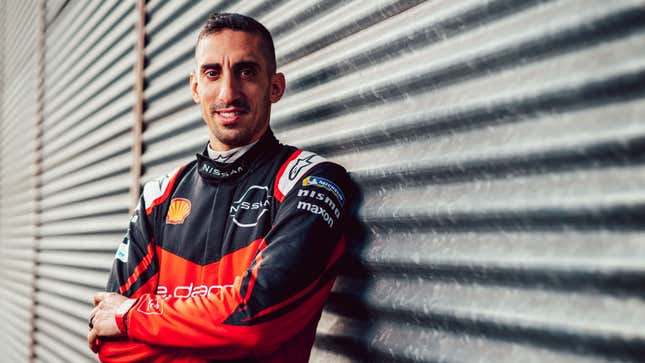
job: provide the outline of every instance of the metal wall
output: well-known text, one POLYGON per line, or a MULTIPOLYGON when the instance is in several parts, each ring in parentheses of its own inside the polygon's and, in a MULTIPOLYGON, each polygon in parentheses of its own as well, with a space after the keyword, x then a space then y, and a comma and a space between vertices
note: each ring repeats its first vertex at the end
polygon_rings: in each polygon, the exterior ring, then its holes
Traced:
POLYGON ((40 65, 39 40, 41 29, 39 3, 34 1, 1 2, 2 68, 0 77, 2 81, 2 98, 0 104, 1 125, 0 130, 0 298, 0 362, 26 362, 31 353, 33 318, 33 289, 35 270, 35 236, 34 225, 36 221, 37 199, 37 135, 40 99, 39 89, 40 65))
POLYGON ((324 2, 275 1, 203 3, 150 1, 147 51, 144 169, 147 177, 168 172, 202 146, 207 134, 187 88, 195 37, 206 13, 212 10, 248 13, 266 24, 275 36, 280 69, 287 75, 287 96, 273 108, 272 125, 280 140, 316 151, 347 166, 363 194, 353 238, 355 252, 324 313, 312 361, 533 362, 576 362, 634 360, 644 357, 645 305, 638 287, 642 285, 645 236, 642 232, 645 172, 642 155, 645 132, 643 89, 645 58, 645 13, 641 1, 476 1, 440 2, 384 1, 324 2))
POLYGON ((282 139, 324 154, 348 167, 364 194, 359 216, 365 227, 346 277, 340 280, 320 326, 315 362, 350 360, 448 362, 563 362, 642 361, 645 356, 645 307, 642 290, 645 250, 644 217, 645 186, 644 150, 645 10, 641 1, 462 1, 425 3, 355 32, 344 31, 358 17, 342 7, 288 33, 278 40, 282 69, 288 76, 289 95, 275 110, 272 124, 282 139), (342 34, 323 48, 316 46, 330 34, 342 34))
MULTIPOLYGON (((643 361, 645 346, 645 231, 645 6, 639 0, 463 1, 160 1, 147 1, 142 181, 169 172, 202 147, 208 135, 187 86, 197 32, 209 11, 241 12, 259 18, 274 34, 280 71, 287 75, 287 93, 273 109, 272 126, 281 141, 314 151, 347 166, 362 195, 351 228, 352 252, 321 319, 311 362, 387 361, 410 362, 592 362, 643 361)), ((4 39, 0 208, 2 297, 17 286, 23 289, 0 302, 8 338, 0 346, 18 359, 28 353, 30 278, 34 239, 12 231, 30 231, 30 220, 37 221, 38 263, 34 311, 37 361, 81 362, 94 360, 84 341, 91 292, 104 287, 111 260, 128 218, 135 73, 135 2, 47 2, 42 136, 31 134, 24 115, 28 106, 14 107, 25 90, 11 81, 26 60, 7 56, 9 48, 26 46, 11 32, 26 5, 3 5, 4 39), (30 158, 23 149, 41 153, 41 174, 15 165, 18 152, 22 163, 30 158), (37 175, 41 188, 25 188, 22 175, 37 175), (23 196, 43 210, 36 217, 23 196)))
POLYGON ((36 362, 83 362, 96 360, 85 341, 88 330, 87 318, 91 309, 93 293, 104 289, 116 246, 122 238, 129 216, 132 155, 131 156, 134 94, 135 30, 136 18, 133 1, 71 1, 61 9, 54 6, 48 9, 48 14, 56 13, 47 28, 45 50, 44 121, 42 141, 41 209, 39 232, 38 273, 36 303, 36 362))

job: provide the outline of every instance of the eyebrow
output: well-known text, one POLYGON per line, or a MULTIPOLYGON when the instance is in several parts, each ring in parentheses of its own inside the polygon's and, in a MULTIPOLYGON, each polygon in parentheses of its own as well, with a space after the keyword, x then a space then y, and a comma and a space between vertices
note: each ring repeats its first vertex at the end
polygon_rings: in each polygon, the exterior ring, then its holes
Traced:
POLYGON ((202 72, 208 69, 221 69, 221 65, 218 63, 213 63, 211 64, 203 64, 200 68, 200 69, 202 72))
MULTIPOLYGON (((235 69, 246 68, 250 67, 251 68, 260 68, 260 64, 255 61, 249 60, 247 61, 241 61, 234 64, 233 67, 235 69)), ((206 63, 208 64, 204 64, 199 68, 202 72, 209 69, 218 69, 218 70, 222 68, 221 64, 217 63, 206 63)))
POLYGON ((254 61, 242 61, 237 63, 233 66, 233 67, 237 69, 242 68, 260 68, 260 64, 254 61))

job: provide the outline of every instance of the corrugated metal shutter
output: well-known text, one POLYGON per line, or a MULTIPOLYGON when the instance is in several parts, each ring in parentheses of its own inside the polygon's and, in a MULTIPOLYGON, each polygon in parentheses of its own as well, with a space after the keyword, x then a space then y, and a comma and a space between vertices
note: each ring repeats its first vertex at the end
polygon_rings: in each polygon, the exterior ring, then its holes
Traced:
POLYGON ((0 146, 0 297, 0 338, 0 362, 26 362, 31 354, 33 319, 33 302, 35 266, 35 235, 34 224, 36 216, 37 152, 36 140, 39 106, 39 93, 40 61, 37 47, 41 31, 39 2, 33 1, 13 1, 0 4, 2 16, 2 84, 0 146))
MULTIPOLYGON (((287 74, 287 95, 273 108, 272 127, 282 141, 315 151, 348 167, 362 194, 352 234, 353 252, 323 315, 311 362, 379 361, 422 362, 585 362, 642 361, 645 356, 645 304, 642 293, 645 250, 645 121, 645 8, 641 0, 345 1, 153 1, 148 2, 145 130, 142 180, 164 174, 191 158, 207 139, 207 132, 187 84, 197 32, 210 10, 240 12, 259 18, 274 34, 280 70, 287 74)), ((0 146, 0 278, 1 360, 26 361, 30 352, 33 313, 36 362, 79 362, 96 360, 85 344, 91 293, 104 287, 111 261, 128 219, 134 94, 135 2, 46 1, 44 107, 38 116, 37 22, 38 2, 0 2, 3 56, 0 146), (32 279, 37 246, 37 281, 32 279)))
MULTIPOLYGON (((179 1, 167 2, 158 0, 148 2, 147 9, 149 20, 146 30, 149 41, 146 47, 146 54, 149 64, 145 71, 147 86, 145 93, 147 109, 144 116, 145 129, 144 136, 145 151, 143 155, 144 171, 144 181, 153 177, 165 174, 187 160, 196 152, 200 150, 208 139, 207 131, 198 108, 194 106, 188 86, 188 75, 194 66, 194 48, 198 32, 210 11, 237 12, 253 16, 265 23, 271 30, 276 29, 276 42, 289 28, 302 27, 309 17, 334 11, 342 11, 348 10, 338 2, 332 1, 310 2, 260 1, 241 1, 203 2, 179 1), (272 24, 277 20, 283 20, 278 24, 272 24)), ((412 1, 384 1, 376 8, 366 8, 358 3, 352 4, 351 8, 362 8, 358 14, 362 16, 359 23, 345 27, 341 31, 349 32, 357 30, 358 24, 368 25, 409 8, 416 3, 412 1)), ((319 39, 317 44, 321 48, 334 40, 328 35, 323 39, 319 39)), ((299 49, 286 56, 296 57, 306 50, 299 49)), ((285 56, 279 59, 284 64, 285 56)), ((278 52, 288 51, 277 48, 278 52)))
POLYGON ((637 289, 643 278, 643 143, 645 133, 643 87, 645 59, 644 12, 641 1, 494 1, 424 2, 406 1, 344 2, 256 1, 209 3, 151 1, 147 6, 150 15, 146 98, 144 167, 147 178, 168 172, 200 148, 207 138, 199 112, 190 99, 187 75, 193 65, 192 52, 198 28, 210 10, 248 13, 266 24, 274 34, 280 67, 287 74, 288 94, 274 109, 272 124, 280 140, 316 151, 347 166, 364 194, 358 216, 363 228, 354 232, 354 256, 337 286, 322 320, 312 361, 497 362, 573 362, 637 360, 643 352, 645 306, 637 289))
POLYGON ((194 64, 193 55, 196 34, 207 13, 220 7, 214 2, 193 2, 188 0, 168 2, 162 1, 150 1, 147 5, 148 21, 146 25, 146 33, 148 40, 145 51, 146 57, 149 63, 145 70, 146 88, 144 92, 146 107, 144 114, 144 131, 143 136, 144 150, 142 158, 143 166, 143 181, 168 173, 186 160, 187 155, 193 154, 207 138, 207 132, 197 108, 192 107, 193 103, 188 86, 188 75, 194 64))
POLYGON ((643 213, 645 170, 642 163, 645 131, 643 90, 645 63, 645 12, 641 1, 461 1, 425 3, 349 34, 343 30, 357 19, 349 9, 323 15, 278 40, 277 46, 289 84, 289 96, 276 106, 272 124, 282 139, 324 154, 348 167, 364 194, 359 216, 364 226, 347 276, 340 279, 321 324, 313 361, 494 362, 555 362, 638 361, 645 357, 645 305, 642 298, 644 244, 643 213), (329 34, 341 34, 328 47, 316 47, 329 34))
POLYGON ((115 250, 125 231, 129 215, 129 191, 131 182, 133 106, 134 101, 135 23, 134 1, 85 2, 73 1, 58 9, 50 8, 48 15, 56 11, 49 23, 46 34, 45 100, 42 145, 42 172, 40 241, 36 304, 36 360, 41 361, 81 362, 97 360, 86 344, 87 322, 93 292, 104 289, 115 250))

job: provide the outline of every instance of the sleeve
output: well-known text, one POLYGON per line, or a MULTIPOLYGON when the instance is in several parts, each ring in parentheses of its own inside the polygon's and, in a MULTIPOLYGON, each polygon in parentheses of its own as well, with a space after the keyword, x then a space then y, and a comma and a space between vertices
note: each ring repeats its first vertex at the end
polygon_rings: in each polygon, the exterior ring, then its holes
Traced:
POLYGON ((111 272, 105 291, 118 293, 130 297, 135 298, 144 293, 155 292, 158 269, 155 256, 152 226, 150 217, 142 206, 144 200, 142 196, 137 207, 132 216, 125 236, 117 249, 111 272))
MULTIPOLYGON (((154 246, 154 222, 153 207, 162 202, 172 186, 171 182, 175 180, 168 176, 147 183, 135 211, 131 217, 127 231, 117 250, 107 285, 106 291, 118 293, 133 298, 137 298, 145 294, 154 293, 157 287, 158 275, 158 266, 154 246)), ((124 362, 199 362, 203 360, 192 360, 188 357, 180 357, 180 353, 166 350, 141 343, 134 342, 126 338, 108 339, 102 338, 99 349, 99 360, 104 363, 111 362, 117 363, 124 362)))
POLYGON ((345 196, 343 191, 349 189, 349 178, 343 168, 333 163, 325 162, 311 169, 284 197, 276 215, 271 229, 261 243, 260 251, 242 276, 237 276, 233 285, 208 296, 195 296, 188 298, 165 298, 149 293, 143 294, 127 316, 128 336, 135 341, 178 348, 207 349, 209 358, 228 359, 269 353, 313 323, 315 325, 335 279, 339 260, 346 248, 342 234, 345 196))

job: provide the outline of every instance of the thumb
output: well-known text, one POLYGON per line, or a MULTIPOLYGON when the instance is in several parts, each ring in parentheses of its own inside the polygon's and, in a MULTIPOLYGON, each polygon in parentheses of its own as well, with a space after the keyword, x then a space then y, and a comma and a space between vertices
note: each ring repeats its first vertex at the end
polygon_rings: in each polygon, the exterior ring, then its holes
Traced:
POLYGON ((96 306, 102 301, 104 300, 107 294, 108 293, 102 292, 98 292, 100 293, 96 293, 93 297, 93 305, 96 306))

